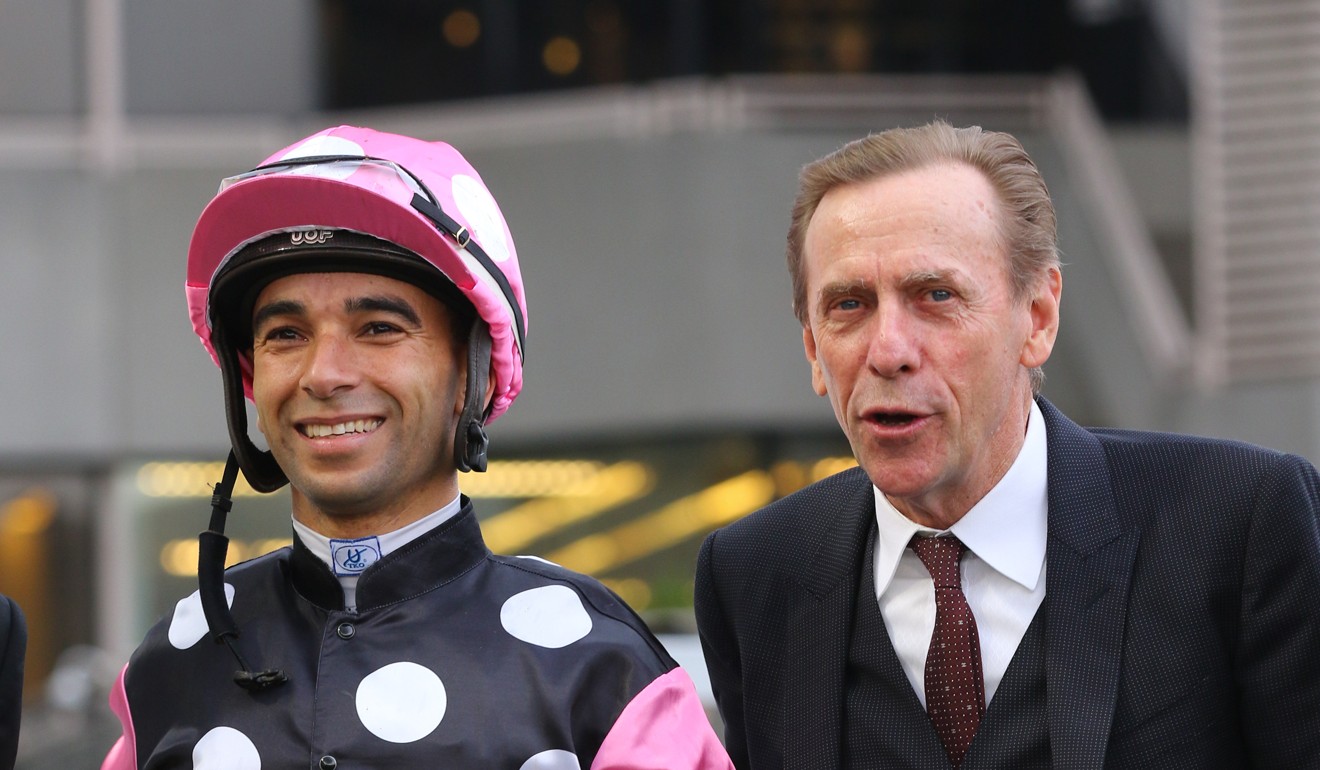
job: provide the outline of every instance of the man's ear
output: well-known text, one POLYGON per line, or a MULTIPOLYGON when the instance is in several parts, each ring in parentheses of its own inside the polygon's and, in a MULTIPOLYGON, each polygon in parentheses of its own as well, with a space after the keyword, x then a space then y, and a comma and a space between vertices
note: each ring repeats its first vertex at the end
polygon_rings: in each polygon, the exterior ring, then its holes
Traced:
POLYGON ((1031 326, 1021 352, 1020 362, 1025 367, 1030 369, 1042 366, 1050 357, 1057 335, 1059 325, 1062 282, 1061 270, 1056 266, 1052 266, 1038 282, 1029 300, 1028 312, 1030 316, 1031 326))
POLYGON ((818 395, 823 397, 827 395, 827 391, 824 376, 817 355, 816 342, 809 324, 803 324, 803 341, 806 358, 811 366, 813 391, 818 395))

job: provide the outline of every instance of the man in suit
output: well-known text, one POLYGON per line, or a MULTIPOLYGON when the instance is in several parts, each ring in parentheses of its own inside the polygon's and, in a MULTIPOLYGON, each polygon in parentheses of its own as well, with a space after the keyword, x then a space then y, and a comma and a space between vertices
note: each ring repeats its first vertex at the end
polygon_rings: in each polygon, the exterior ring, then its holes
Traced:
POLYGON ((27 634, 23 616, 16 602, 0 594, 0 769, 13 767, 16 758, 22 707, 22 685, 27 634))
POLYGON ((1077 426, 1037 393, 1055 340, 1062 287, 1052 202, 1033 161, 1011 135, 935 123, 874 134, 805 167, 787 240, 795 306, 816 393, 828 398, 861 467, 825 479, 709 536, 700 552, 695 597, 700 632, 731 755, 739 768, 1184 768, 1320 766, 1320 489, 1315 469, 1301 458, 1233 442, 1077 426))

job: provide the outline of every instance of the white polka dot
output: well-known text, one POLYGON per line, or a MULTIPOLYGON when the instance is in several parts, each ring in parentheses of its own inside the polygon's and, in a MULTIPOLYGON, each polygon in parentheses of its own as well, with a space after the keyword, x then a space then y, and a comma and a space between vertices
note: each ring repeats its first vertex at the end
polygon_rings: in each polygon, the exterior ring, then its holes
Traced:
POLYGON ((505 630, 519 640, 546 648, 561 648, 582 639, 591 631, 592 622, 577 593, 567 586, 554 585, 527 590, 515 595, 507 600, 502 607, 500 618, 505 630))
POLYGON ((572 752, 555 749, 541 752, 533 756, 521 765, 519 770, 580 770, 581 766, 577 757, 572 752))
POLYGON ((286 160, 309 157, 345 155, 356 156, 366 156, 363 148, 357 143, 343 137, 330 135, 319 135, 311 138, 290 150, 279 159, 286 160))
POLYGON ((222 726, 211 730, 202 737, 194 747, 192 754, 194 770, 260 770, 261 764, 260 756, 251 740, 241 732, 233 728, 222 726))
MULTIPOLYGON (((206 636, 209 631, 201 604, 200 590, 177 602, 168 631, 168 638, 172 646, 181 650, 189 648, 206 636)), ((227 604, 232 608, 235 592, 234 585, 225 583, 224 588, 227 604)))
MULTIPOLYGON (((299 145, 283 155, 279 160, 289 160, 308 157, 325 156, 366 156, 363 148, 356 143, 343 137, 323 135, 314 137, 299 145)), ((300 167, 290 170, 290 174, 308 175, 341 181, 348 178, 359 168, 360 164, 353 162, 339 163, 300 167)))
POLYGON ((361 723, 375 736, 393 743, 411 743, 425 738, 439 725, 448 707, 445 686, 434 672, 418 664, 409 662, 397 662, 385 666, 366 676, 359 685, 356 694, 356 706, 361 723))
POLYGON ((484 251, 497 263, 507 261, 511 255, 501 215, 495 201, 487 189, 475 178, 460 174, 452 177, 451 190, 456 205, 484 251))

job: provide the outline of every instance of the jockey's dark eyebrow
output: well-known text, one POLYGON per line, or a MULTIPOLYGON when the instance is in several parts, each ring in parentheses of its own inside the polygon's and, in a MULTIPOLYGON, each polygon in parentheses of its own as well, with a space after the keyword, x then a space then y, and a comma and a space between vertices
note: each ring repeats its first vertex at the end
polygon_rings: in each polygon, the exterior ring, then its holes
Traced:
POLYGON ((252 329, 254 333, 266 322, 275 316, 296 316, 305 315, 306 309, 302 303, 294 300, 278 300, 262 306, 253 314, 252 329))
POLYGON ((392 295, 373 295, 351 298, 345 301, 345 309, 348 313, 363 312, 384 312, 399 316, 414 326, 422 326, 422 321, 420 316, 410 303, 400 297, 392 295))

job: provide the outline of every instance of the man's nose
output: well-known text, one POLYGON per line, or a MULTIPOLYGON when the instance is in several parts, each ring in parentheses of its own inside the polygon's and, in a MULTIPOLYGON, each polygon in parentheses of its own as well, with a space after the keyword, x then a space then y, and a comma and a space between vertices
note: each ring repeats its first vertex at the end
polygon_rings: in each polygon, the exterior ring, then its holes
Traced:
POLYGON ((916 343, 913 319, 900 306, 882 306, 875 312, 867 353, 867 363, 870 369, 882 378, 893 378, 916 369, 919 362, 919 347, 916 343))
POLYGON ((351 344, 339 335, 326 334, 317 336, 310 344, 300 384, 307 393, 318 398, 327 398, 344 389, 350 389, 359 382, 360 370, 351 344))

